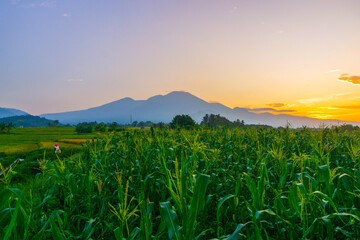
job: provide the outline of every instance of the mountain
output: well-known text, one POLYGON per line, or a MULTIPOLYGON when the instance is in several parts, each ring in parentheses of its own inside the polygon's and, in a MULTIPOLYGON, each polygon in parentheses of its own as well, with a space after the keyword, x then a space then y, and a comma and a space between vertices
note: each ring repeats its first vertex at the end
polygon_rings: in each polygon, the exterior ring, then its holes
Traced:
POLYGON ((26 115, 27 115, 29 114, 25 112, 17 109, 7 108, 0 108, 0 118, 15 116, 26 115))
POLYGON ((0 123, 7 123, 11 122, 17 127, 21 127, 19 126, 26 127, 46 127, 50 125, 48 124, 54 124, 54 121, 42 117, 29 115, 24 115, 20 116, 14 116, 2 118, 0 118, 0 123))
POLYGON ((246 124, 264 124, 276 127, 281 126, 285 126, 289 124, 293 127, 300 127, 304 126, 313 127, 318 127, 321 125, 331 125, 350 124, 360 126, 360 122, 354 122, 348 121, 316 119, 307 117, 301 117, 284 114, 259 113, 255 113, 245 108, 230 108, 218 103, 209 103, 189 93, 185 92, 176 91, 165 95, 157 95, 145 100, 136 100, 129 98, 125 98, 100 106, 84 110, 49 114, 43 114, 42 117, 46 117, 47 119, 58 120, 63 123, 75 124, 81 122, 88 122, 92 121, 103 122, 116 122, 124 124, 130 122, 130 120, 135 121, 169 122, 178 114, 189 114, 195 121, 200 122, 205 114, 219 114, 227 118, 232 121, 239 119, 244 120, 246 124))

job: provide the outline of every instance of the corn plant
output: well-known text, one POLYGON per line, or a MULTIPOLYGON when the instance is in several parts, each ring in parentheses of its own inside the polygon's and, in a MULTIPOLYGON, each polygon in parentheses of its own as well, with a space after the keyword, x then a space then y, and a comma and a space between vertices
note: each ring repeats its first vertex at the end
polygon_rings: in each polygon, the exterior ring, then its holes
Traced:
POLYGON ((56 157, 44 153, 43 157, 30 164, 35 175, 23 182, 14 181, 17 176, 15 164, 5 172, 5 167, 0 165, 3 173, 0 177, 0 239, 157 239, 199 239, 360 239, 360 130, 350 132, 336 128, 332 129, 323 128, 314 130, 308 128, 294 129, 288 127, 283 129, 266 129, 256 128, 230 129, 226 128, 185 130, 181 129, 143 130, 130 128, 120 132, 106 134, 101 138, 84 143, 81 153, 66 158, 56 157))

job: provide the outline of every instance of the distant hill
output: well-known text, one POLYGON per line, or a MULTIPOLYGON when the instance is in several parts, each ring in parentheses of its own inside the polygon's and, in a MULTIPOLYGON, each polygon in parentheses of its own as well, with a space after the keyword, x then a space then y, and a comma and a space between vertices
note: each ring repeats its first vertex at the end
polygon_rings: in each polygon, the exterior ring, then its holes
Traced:
POLYGON ((27 115, 29 114, 25 112, 17 109, 7 108, 0 108, 0 118, 15 116, 23 115, 27 115))
POLYGON ((0 118, 0 122, 8 123, 11 122, 17 127, 23 126, 24 127, 46 127, 50 124, 52 124, 55 122, 52 120, 50 120, 42 117, 29 115, 25 115, 21 116, 15 116, 3 118, 0 118))
POLYGON ((129 123, 131 118, 134 121, 142 121, 163 122, 167 123, 171 121, 173 117, 179 114, 189 114, 193 119, 199 123, 205 114, 219 114, 232 121, 238 120, 244 120, 246 124, 263 124, 277 127, 291 124, 291 127, 300 127, 304 126, 313 127, 318 127, 321 125, 338 125, 345 124, 360 125, 360 122, 356 122, 335 120, 326 120, 295 116, 284 114, 277 115, 269 113, 255 113, 245 108, 230 108, 218 103, 209 103, 187 92, 174 91, 166 95, 159 95, 151 97, 146 100, 136 100, 129 98, 125 98, 97 107, 84 110, 40 115, 43 117, 54 120, 56 119, 63 123, 75 124, 81 122, 88 122, 92 121, 103 122, 108 122, 129 123))

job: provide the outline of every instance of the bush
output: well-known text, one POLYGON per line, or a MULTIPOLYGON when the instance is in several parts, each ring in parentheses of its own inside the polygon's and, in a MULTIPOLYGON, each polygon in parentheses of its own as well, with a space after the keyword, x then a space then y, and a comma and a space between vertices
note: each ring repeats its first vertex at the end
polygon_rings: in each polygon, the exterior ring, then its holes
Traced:
POLYGON ((79 133, 92 133, 93 131, 93 126, 91 125, 84 126, 82 125, 77 125, 75 129, 76 132, 79 133))
POLYGON ((175 116, 170 124, 170 127, 173 128, 182 128, 189 129, 194 128, 196 124, 194 120, 188 115, 178 115, 176 116, 175 116))

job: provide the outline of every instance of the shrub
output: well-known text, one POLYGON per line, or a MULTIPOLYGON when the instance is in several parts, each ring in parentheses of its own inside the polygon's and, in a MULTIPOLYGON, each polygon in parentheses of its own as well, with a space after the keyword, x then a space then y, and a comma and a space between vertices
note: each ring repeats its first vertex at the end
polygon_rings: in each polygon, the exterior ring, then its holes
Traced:
POLYGON ((170 122, 170 127, 173 128, 182 128, 189 129, 194 128, 196 124, 194 120, 188 115, 176 115, 173 119, 171 123, 170 122))

